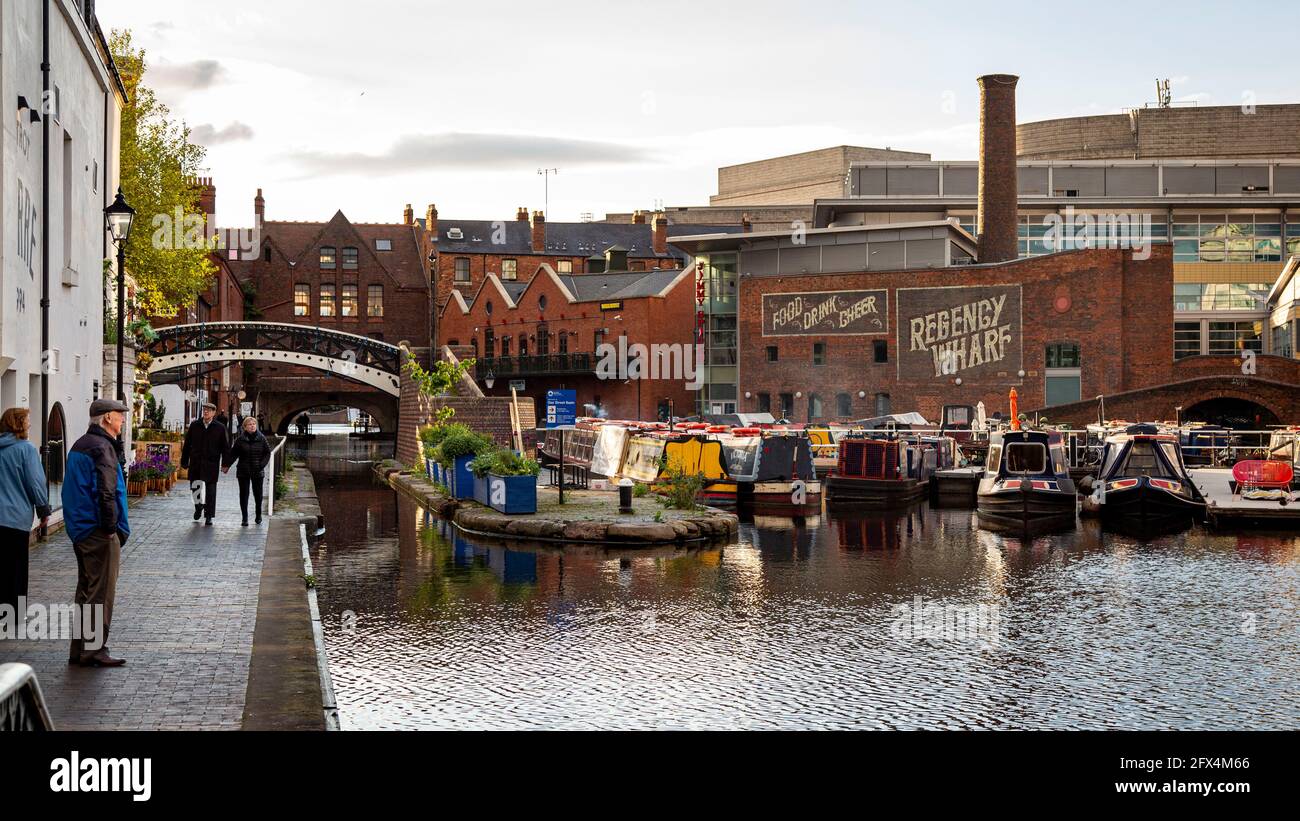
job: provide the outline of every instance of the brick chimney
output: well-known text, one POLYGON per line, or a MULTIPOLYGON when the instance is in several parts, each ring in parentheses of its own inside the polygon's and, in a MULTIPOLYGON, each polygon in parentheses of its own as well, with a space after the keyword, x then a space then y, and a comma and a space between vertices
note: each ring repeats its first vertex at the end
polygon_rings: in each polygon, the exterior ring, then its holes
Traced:
POLYGON ((531 228, 532 238, 532 250, 536 253, 543 253, 545 250, 545 217, 543 211, 533 211, 531 228))
POLYGON ((655 215, 653 219, 652 242, 653 252, 657 255, 667 255, 667 236, 668 222, 666 216, 661 213, 655 215))
POLYGON ((210 221, 216 210, 215 202, 216 198, 216 190, 211 178, 198 177, 194 186, 198 193, 199 199, 198 205, 200 212, 210 221))
POLYGON ((264 221, 265 203, 262 193, 262 189, 258 188, 254 201, 255 224, 259 224, 264 221))
POLYGON ((995 74, 980 77, 980 151, 979 155, 977 235, 980 263, 1010 261, 1018 258, 1018 188, 1017 175, 1015 92, 1018 76, 995 74))
POLYGON ((645 224, 645 212, 641 210, 635 210, 632 214, 632 224, 645 224))
POLYGON ((408 203, 405 206, 403 213, 403 219, 402 224, 408 226, 414 224, 414 214, 412 205, 408 203))
POLYGON ((426 236, 436 240, 437 236, 437 227, 438 213, 435 204, 428 204, 426 211, 425 230, 426 236))
POLYGON ((523 222, 529 222, 529 213, 527 208, 522 206, 517 209, 516 217, 516 221, 523 222))

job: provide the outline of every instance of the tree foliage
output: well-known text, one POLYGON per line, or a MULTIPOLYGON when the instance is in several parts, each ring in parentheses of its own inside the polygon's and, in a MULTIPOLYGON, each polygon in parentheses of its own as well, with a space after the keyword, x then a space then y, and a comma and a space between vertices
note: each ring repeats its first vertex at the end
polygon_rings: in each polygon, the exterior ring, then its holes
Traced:
POLYGON ((194 186, 206 149, 189 141, 190 130, 183 122, 178 124, 143 80, 147 70, 145 51, 133 45, 130 31, 114 30, 110 46, 129 98, 121 116, 121 189, 126 200, 137 212, 126 250, 126 268, 137 284, 137 305, 150 316, 172 316, 181 307, 192 305, 210 286, 217 269, 208 256, 210 250, 201 227, 200 191, 194 186), (175 224, 179 208, 180 224, 175 224))

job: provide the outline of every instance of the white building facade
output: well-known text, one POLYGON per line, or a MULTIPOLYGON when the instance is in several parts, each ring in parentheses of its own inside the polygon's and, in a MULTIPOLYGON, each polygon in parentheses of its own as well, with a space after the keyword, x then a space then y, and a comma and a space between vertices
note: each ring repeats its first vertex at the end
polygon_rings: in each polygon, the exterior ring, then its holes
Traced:
POLYGON ((104 228, 103 210, 117 192, 120 112, 126 98, 95 16, 93 0, 4 0, 0 5, 0 119, 4 126, 0 158, 0 391, 2 408, 23 407, 31 410, 31 440, 45 449, 52 504, 56 509, 66 449, 86 430, 90 401, 112 391, 101 384, 104 358, 103 330, 104 260, 116 257, 104 228))

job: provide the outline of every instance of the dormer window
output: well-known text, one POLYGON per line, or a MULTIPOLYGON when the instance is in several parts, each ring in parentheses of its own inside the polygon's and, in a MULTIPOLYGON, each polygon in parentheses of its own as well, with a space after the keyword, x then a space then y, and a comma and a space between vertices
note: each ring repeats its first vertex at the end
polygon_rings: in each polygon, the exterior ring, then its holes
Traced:
POLYGON ((358 249, 355 247, 344 247, 342 250, 342 268, 345 270, 356 270, 358 267, 358 249))
POLYGON ((391 240, 387 239, 375 239, 375 249, 378 251, 391 251, 392 249, 391 240))
POLYGON ((448 239, 455 240, 464 240, 463 230, 458 227, 454 227, 449 229, 447 233, 448 239))
POLYGON ((322 246, 320 250, 319 259, 321 269, 334 269, 336 266, 336 249, 331 246, 322 246))

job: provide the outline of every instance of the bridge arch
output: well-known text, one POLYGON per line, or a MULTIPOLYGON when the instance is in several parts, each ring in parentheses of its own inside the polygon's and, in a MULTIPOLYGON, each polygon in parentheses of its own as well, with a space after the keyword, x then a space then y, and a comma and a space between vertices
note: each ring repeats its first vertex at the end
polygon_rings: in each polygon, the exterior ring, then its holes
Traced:
POLYGON ((397 346, 354 334, 302 325, 258 322, 223 322, 169 326, 158 330, 158 339, 149 345, 148 352, 152 358, 148 372, 152 374, 193 365, 231 361, 261 361, 310 367, 328 374, 362 383, 395 397, 400 396, 400 379, 403 351, 397 346))

